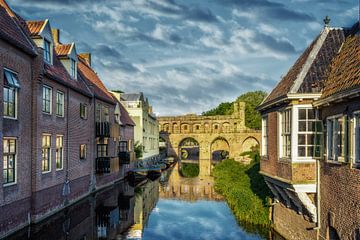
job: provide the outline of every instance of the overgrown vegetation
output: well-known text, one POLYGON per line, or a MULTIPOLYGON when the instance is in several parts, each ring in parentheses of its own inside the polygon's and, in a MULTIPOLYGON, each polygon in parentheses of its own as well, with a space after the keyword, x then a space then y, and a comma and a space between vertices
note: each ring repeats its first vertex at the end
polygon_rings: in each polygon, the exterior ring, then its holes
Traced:
MULTIPOLYGON (((261 116, 259 112, 255 109, 264 99, 267 95, 267 93, 263 91, 255 91, 251 92, 248 92, 239 96, 236 100, 237 101, 245 102, 246 106, 245 107, 245 125, 250 128, 255 129, 260 129, 261 127, 261 116)), ((215 108, 205 112, 201 115, 207 116, 222 115, 231 115, 233 112, 233 102, 225 102, 220 104, 215 108)))
POLYGON ((144 148, 142 144, 138 141, 136 141, 134 145, 134 151, 137 159, 141 158, 143 155, 144 148))
POLYGON ((225 160, 215 166, 213 173, 215 180, 215 187, 216 191, 223 195, 238 221, 244 227, 249 231, 264 234, 268 231, 270 226, 269 213, 269 206, 271 193, 264 181, 263 177, 259 174, 260 164, 260 159, 258 150, 244 153, 243 155, 249 155, 252 159, 251 164, 245 165, 230 159, 225 160))
POLYGON ((199 174, 199 164, 193 163, 182 163, 181 166, 181 172, 184 178, 185 177, 190 178, 197 177, 199 174))

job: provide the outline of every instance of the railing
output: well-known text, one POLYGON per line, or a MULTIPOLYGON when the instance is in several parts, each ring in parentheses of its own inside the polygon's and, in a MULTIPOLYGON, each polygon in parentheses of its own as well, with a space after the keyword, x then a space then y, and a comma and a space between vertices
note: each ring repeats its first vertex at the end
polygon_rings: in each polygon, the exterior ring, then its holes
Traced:
POLYGON ((110 137, 110 123, 108 122, 96 122, 96 137, 110 137))
POLYGON ((100 157, 96 158, 96 172, 97 174, 110 173, 110 157, 100 157))
POLYGON ((131 159, 130 152, 126 151, 127 152, 120 152, 118 153, 119 159, 119 163, 122 164, 130 164, 131 159))

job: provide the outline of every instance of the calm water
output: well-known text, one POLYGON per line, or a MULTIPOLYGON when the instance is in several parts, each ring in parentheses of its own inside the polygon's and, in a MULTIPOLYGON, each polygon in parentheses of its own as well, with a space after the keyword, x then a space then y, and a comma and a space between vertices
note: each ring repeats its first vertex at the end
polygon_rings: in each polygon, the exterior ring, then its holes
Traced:
POLYGON ((176 168, 163 173, 159 179, 153 180, 147 179, 140 185, 135 187, 127 181, 123 181, 110 188, 97 193, 40 223, 29 227, 8 238, 11 239, 48 239, 52 240, 63 239, 85 240, 90 239, 136 239, 153 240, 172 239, 181 240, 204 239, 208 240, 217 239, 247 239, 251 240, 266 239, 257 234, 246 232, 236 221, 229 208, 220 195, 216 194, 213 188, 213 181, 210 177, 205 179, 185 179, 181 177, 176 168))

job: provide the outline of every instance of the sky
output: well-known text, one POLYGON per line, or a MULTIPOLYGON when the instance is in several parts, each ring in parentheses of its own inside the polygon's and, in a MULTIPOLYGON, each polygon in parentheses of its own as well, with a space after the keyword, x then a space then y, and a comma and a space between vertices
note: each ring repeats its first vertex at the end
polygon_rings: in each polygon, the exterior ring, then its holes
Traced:
POLYGON ((92 52, 92 65, 109 90, 121 90, 129 93, 142 91, 148 98, 156 114, 161 115, 179 115, 189 113, 199 114, 216 106, 222 102, 234 100, 243 93, 256 90, 270 91, 287 71, 304 50, 323 29, 323 20, 326 15, 330 15, 332 27, 349 27, 358 20, 359 4, 358 0, 8 0, 9 4, 23 17, 28 20, 49 19, 51 26, 61 29, 61 43, 75 42, 77 52, 92 52))

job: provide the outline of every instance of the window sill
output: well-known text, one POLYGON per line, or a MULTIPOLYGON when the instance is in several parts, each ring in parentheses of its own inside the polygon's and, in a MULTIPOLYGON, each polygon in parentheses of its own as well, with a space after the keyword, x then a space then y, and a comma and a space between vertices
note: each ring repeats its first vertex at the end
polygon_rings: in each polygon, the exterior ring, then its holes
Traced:
POLYGON ((4 119, 14 120, 18 120, 17 117, 15 117, 3 116, 4 119))
POLYGON ((349 163, 345 162, 332 160, 327 159, 326 162, 327 163, 335 165, 345 165, 349 163))
POLYGON ((51 116, 52 114, 53 113, 42 112, 44 115, 51 116))
POLYGON ((279 158, 278 161, 281 162, 287 163, 291 163, 291 158, 279 158))
POLYGON ((42 171, 42 175, 47 175, 45 174, 51 173, 50 169, 49 171, 42 171))
POLYGON ((64 118, 64 115, 56 115, 57 118, 64 118))
POLYGON ((270 160, 269 159, 269 157, 267 156, 261 156, 261 160, 266 161, 270 160))
POLYGON ((60 169, 56 169, 56 172, 59 172, 65 170, 62 168, 60 169))
POLYGON ((12 182, 14 183, 9 183, 3 184, 4 189, 5 187, 9 187, 17 185, 17 182, 12 182))

